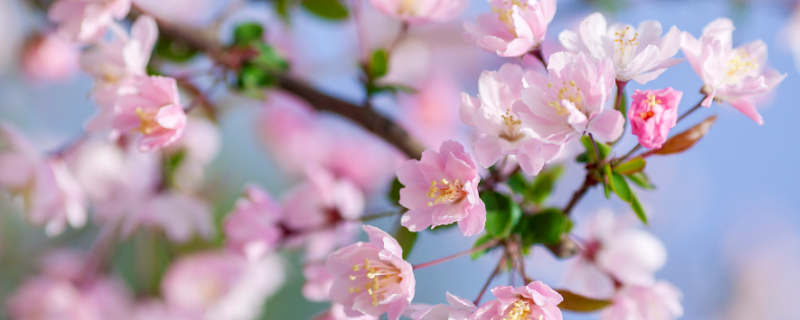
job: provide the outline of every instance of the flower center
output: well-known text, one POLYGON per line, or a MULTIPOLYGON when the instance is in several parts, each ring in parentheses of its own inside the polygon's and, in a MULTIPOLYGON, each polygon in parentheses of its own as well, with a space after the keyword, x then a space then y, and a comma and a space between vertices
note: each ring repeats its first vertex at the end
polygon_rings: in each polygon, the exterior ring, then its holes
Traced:
POLYGON ((431 186, 428 193, 427 192, 428 197, 434 199, 433 201, 427 203, 428 207, 441 203, 452 203, 460 200, 466 196, 466 192, 462 190, 463 187, 457 178, 452 184, 447 179, 441 179, 441 187, 436 180, 431 182, 431 186))
MULTIPOLYGON (((501 320, 530 320, 531 314, 531 302, 527 299, 520 299, 515 302, 511 307, 506 317, 501 320)), ((543 320, 543 315, 540 315, 537 320, 543 320)))
POLYGON ((498 19, 502 22, 507 26, 510 33, 516 38, 517 36, 512 15, 513 13, 513 7, 516 6, 520 7, 520 9, 524 9, 527 7, 527 3, 522 3, 518 0, 504 0, 501 7, 492 7, 491 10, 498 14, 498 19))
POLYGON ((140 121, 139 127, 132 130, 132 132, 139 132, 145 135, 149 135, 161 128, 160 124, 155 120, 156 113, 148 112, 145 111, 141 108, 136 108, 135 112, 140 121))
POLYGON ((639 44, 638 41, 638 33, 634 32, 630 26, 629 26, 622 30, 618 31, 614 33, 615 39, 614 38, 615 46, 615 56, 619 67, 624 68, 626 67, 633 57, 636 50, 639 44))
POLYGON ((416 12, 416 10, 414 0, 402 0, 401 5, 399 9, 399 13, 402 14, 406 14, 410 16, 414 16, 416 12))
MULTIPOLYGON (((371 261, 365 257, 365 264, 354 264, 352 271, 356 272, 363 271, 361 275, 350 275, 350 280, 355 281, 365 276, 369 280, 362 288, 372 297, 372 305, 377 306, 381 300, 385 299, 387 289, 393 286, 400 284, 402 280, 399 269, 392 265, 379 260, 375 261, 371 261)), ((362 286, 349 287, 349 293, 361 293, 362 286)))
POLYGON ((642 120, 646 121, 655 115, 652 109, 654 108, 654 107, 662 104, 661 100, 656 98, 654 94, 648 94, 645 103, 648 107, 648 111, 644 111, 639 113, 639 117, 643 119, 642 120))
POLYGON ((734 55, 729 61, 728 66, 727 78, 726 79, 728 84, 737 84, 741 78, 755 71, 757 71, 760 66, 758 62, 743 49, 741 48, 733 51, 734 55))
MULTIPOLYGON (((579 111, 583 110, 582 104, 584 99, 580 89, 574 80, 570 80, 569 82, 564 82, 561 88, 557 92, 557 96, 556 100, 551 101, 547 104, 556 110, 557 114, 563 116, 569 113, 568 109, 562 105, 561 101, 566 100, 572 102, 579 111)), ((551 82, 546 85, 551 89, 555 87, 551 82)))
POLYGON ((518 140, 523 137, 520 131, 521 124, 521 120, 513 115, 510 109, 507 109, 504 115, 500 116, 503 118, 505 126, 505 132, 501 133, 500 137, 508 141, 513 142, 518 140))

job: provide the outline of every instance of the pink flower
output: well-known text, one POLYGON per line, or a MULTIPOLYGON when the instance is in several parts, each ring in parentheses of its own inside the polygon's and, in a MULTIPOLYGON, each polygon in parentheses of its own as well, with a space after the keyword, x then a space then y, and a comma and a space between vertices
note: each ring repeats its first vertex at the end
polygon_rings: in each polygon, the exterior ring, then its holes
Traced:
POLYGON ((365 224, 362 229, 369 235, 369 242, 359 242, 338 250, 328 256, 326 266, 331 275, 335 278, 330 291, 330 297, 334 302, 342 304, 346 315, 352 317, 364 315, 379 316, 386 312, 389 320, 397 320, 412 300, 415 292, 415 281, 412 265, 402 259, 402 249, 396 240, 382 230, 365 224))
POLYGON ((481 75, 479 82, 479 93, 478 98, 473 98, 465 93, 461 94, 461 106, 459 112, 463 122, 468 125, 476 127, 483 136, 474 142, 475 155, 481 165, 488 168, 493 165, 504 155, 514 155, 525 172, 531 175, 537 175, 546 163, 554 159, 560 152, 563 146, 559 144, 545 143, 539 140, 532 129, 524 126, 514 109, 522 110, 526 109, 520 99, 522 94, 523 86, 523 76, 533 72, 523 70, 520 66, 512 64, 504 64, 499 71, 484 71, 481 75))
POLYGON ((173 173, 172 182, 175 188, 184 191, 193 191, 202 187, 205 180, 205 172, 209 164, 216 158, 219 153, 221 145, 221 134, 217 126, 211 121, 206 118, 197 116, 189 118, 182 138, 176 142, 166 147, 164 151, 169 156, 174 157, 181 154, 181 160, 173 173))
POLYGON ((633 102, 628 113, 628 117, 631 123, 632 133, 637 136, 640 144, 647 148, 660 148, 662 144, 667 140, 668 136, 669 130, 676 125, 678 115, 677 114, 678 106, 682 97, 682 92, 669 88, 658 90, 636 90, 632 97, 633 102))
POLYGON ((26 75, 34 80, 41 81, 59 81, 66 80, 74 76, 78 71, 78 60, 80 51, 77 46, 54 33, 43 35, 36 35, 30 39, 23 49, 22 65, 26 75))
POLYGON ((179 95, 175 79, 155 76, 151 77, 137 77, 128 90, 132 93, 119 95, 115 102, 115 115, 113 121, 113 127, 121 133, 138 132, 143 135, 139 143, 139 149, 144 152, 163 147, 176 141, 182 137, 187 121, 187 117, 179 100, 179 95))
POLYGON ((45 232, 50 236, 55 236, 64 231, 67 225, 77 228, 84 226, 87 218, 86 198, 83 190, 61 158, 46 159, 34 149, 32 145, 10 125, 0 125, 0 141, 5 145, 0 150, 0 186, 14 194, 19 194, 24 200, 24 204, 27 219, 34 225, 45 226, 45 232))
POLYGON ((659 21, 650 20, 641 22, 635 30, 632 25, 618 23, 607 27, 607 21, 601 13, 594 13, 583 20, 578 31, 564 30, 559 36, 560 43, 569 51, 575 53, 582 52, 600 59, 608 57, 612 60, 616 73, 616 80, 623 82, 634 80, 641 84, 653 80, 668 68, 682 61, 672 58, 678 51, 680 47, 680 32, 674 25, 662 39, 662 27, 659 21))
POLYGON ((624 287, 617 292, 613 299, 613 305, 603 310, 601 314, 601 320, 633 319, 642 320, 671 320, 680 318, 683 314, 683 309, 680 302, 682 295, 680 291, 670 284, 664 281, 660 281, 648 286, 636 286, 624 287))
POLYGON ((401 223, 411 231, 418 232, 430 226, 434 227, 457 222, 463 234, 467 236, 475 235, 483 231, 486 220, 486 211, 484 203, 480 198, 477 188, 480 180, 476 167, 472 159, 460 143, 453 141, 447 141, 442 144, 439 153, 431 150, 424 151, 421 160, 408 160, 398 168, 398 179, 405 186, 400 191, 400 204, 409 209, 402 217, 401 223))
POLYGON ((777 86, 786 76, 766 66, 767 58, 767 46, 763 41, 759 40, 745 44, 737 48, 732 48, 732 33, 734 29, 733 22, 725 18, 720 18, 713 21, 703 29, 703 35, 698 39, 686 32, 683 33, 682 48, 685 56, 704 83, 703 91, 706 95, 706 99, 701 104, 708 108, 714 99, 718 102, 727 101, 737 109, 758 123, 763 125, 763 119, 756 109, 755 98, 769 92, 777 86))
POLYGON ((414 320, 467 320, 476 312, 477 308, 471 301, 458 297, 447 292, 447 300, 449 305, 440 304, 433 306, 422 304, 413 304, 408 307, 404 315, 414 320))
POLYGON ((402 20, 413 24, 417 24, 431 22, 443 22, 451 20, 463 12, 468 4, 467 0, 370 0, 370 3, 380 11, 396 19, 402 20))
POLYGON ((658 238, 643 230, 631 227, 636 220, 632 215, 618 216, 608 210, 600 210, 587 222, 587 228, 583 234, 582 253, 574 262, 567 276, 566 282, 573 290, 589 296, 601 298, 606 297, 613 292, 615 282, 624 285, 645 286, 652 285, 655 281, 655 273, 663 267, 666 262, 667 256, 666 250, 658 238))
POLYGON ((472 43, 489 52, 494 52, 503 57, 514 57, 523 55, 532 50, 539 48, 546 35, 547 27, 554 17, 556 9, 556 0, 488 0, 493 12, 480 15, 477 19, 477 24, 469 22, 464 23, 465 31, 463 35, 466 41, 472 43))
POLYGON ((522 90, 522 104, 516 104, 514 110, 522 120, 522 124, 531 128, 545 141, 557 143, 565 143, 584 134, 591 134, 601 141, 613 141, 622 134, 624 119, 619 111, 611 109, 603 109, 614 85, 615 77, 611 60, 607 58, 599 59, 580 53, 576 55, 565 52, 559 52, 550 56, 547 75, 531 72, 527 74, 525 79, 529 86, 522 90))
POLYGON ((209 205, 204 201, 194 196, 173 191, 156 194, 142 203, 133 204, 130 212, 124 219, 121 229, 121 234, 125 237, 132 235, 141 226, 162 229, 170 240, 179 243, 189 242, 195 235, 205 239, 210 239, 214 234, 214 226, 209 205))
POLYGON ((313 318, 313 320, 377 320, 381 318, 374 316, 367 315, 355 316, 347 316, 342 305, 337 303, 333 303, 328 311, 313 318))
POLYGON ((59 25, 59 32, 66 36, 71 40, 86 43, 95 41, 103 36, 109 24, 114 23, 112 19, 123 19, 128 13, 131 6, 131 0, 59 0, 51 5, 48 14, 49 20, 59 25))
POLYGON ((102 85, 118 84, 121 80, 131 76, 147 76, 146 67, 149 62, 151 53, 158 37, 158 28, 155 19, 146 15, 138 18, 132 26, 130 35, 119 32, 112 41, 100 41, 92 48, 85 51, 80 58, 82 68, 92 76, 102 85))
POLYGON ((504 319, 535 320, 562 320, 562 314, 557 305, 563 301, 562 296, 545 284, 540 281, 532 281, 527 286, 515 288, 508 286, 499 286, 492 289, 492 293, 497 299, 488 302, 481 306, 470 319, 473 320, 500 320, 504 319))
POLYGON ((240 320, 253 319, 261 313, 265 300, 279 289, 284 279, 284 268, 279 256, 269 256, 256 261, 249 261, 237 256, 219 252, 203 252, 180 258, 169 267, 162 281, 162 295, 168 306, 187 315, 188 319, 240 320))
POLYGON ((334 278, 328 271, 324 264, 325 263, 318 263, 314 262, 306 265, 303 269, 303 276, 305 277, 306 281, 302 289, 303 296, 310 301, 321 302, 330 301, 330 289, 333 283, 334 278))
POLYGON ((283 232, 279 224, 283 214, 281 209, 271 196, 255 185, 246 186, 244 197, 237 200, 233 210, 225 219, 223 223, 223 228, 226 238, 226 247, 231 250, 246 257, 251 260, 258 259, 268 252, 273 250, 283 236, 283 232))

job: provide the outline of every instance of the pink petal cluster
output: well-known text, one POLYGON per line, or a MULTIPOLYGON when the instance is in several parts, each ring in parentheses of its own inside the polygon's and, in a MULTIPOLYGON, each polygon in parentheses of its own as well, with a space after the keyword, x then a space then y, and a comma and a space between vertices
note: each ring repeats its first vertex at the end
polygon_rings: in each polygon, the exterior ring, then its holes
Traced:
POLYGON ((134 212, 125 218, 121 227, 121 234, 126 237, 135 233, 136 229, 142 227, 161 228, 169 240, 179 243, 185 243, 197 236, 206 239, 211 239, 214 234, 214 226, 209 205, 203 200, 193 195, 171 191, 156 194, 144 202, 134 206, 134 212))
POLYGON ((367 315, 355 316, 352 317, 345 314, 344 307, 340 304, 334 302, 329 310, 313 318, 313 320, 376 320, 380 319, 380 317, 367 315))
POLYGON ((402 249, 396 240, 382 230, 365 224, 362 229, 369 235, 369 242, 359 242, 340 249, 329 255, 326 261, 326 267, 334 279, 330 294, 331 300, 344 306, 344 312, 349 318, 364 315, 377 316, 386 313, 389 320, 397 320, 412 300, 415 292, 415 281, 412 265, 402 259, 402 249))
POLYGON ((256 261, 250 261, 235 255, 212 251, 192 254, 181 258, 171 265, 163 278, 161 286, 162 296, 169 307, 190 319, 241 320, 254 319, 262 310, 264 301, 279 289, 284 279, 284 268, 281 258, 274 255, 265 257, 256 261))
POLYGON ((680 291, 672 285, 663 281, 659 281, 649 286, 633 286, 625 287, 618 291, 614 297, 612 306, 603 310, 601 314, 601 320, 633 319, 648 320, 672 320, 677 319, 683 316, 683 308, 680 302, 682 295, 680 291))
POLYGON ((304 297, 310 301, 321 302, 330 301, 330 289, 333 283, 334 278, 328 271, 324 263, 312 262, 303 267, 303 275, 307 282, 303 285, 302 292, 304 297))
POLYGON ((414 24, 418 24, 430 22, 445 22, 453 19, 462 13, 468 4, 467 0, 370 0, 371 4, 380 11, 396 19, 414 24))
POLYGON ((87 218, 87 204, 85 193, 62 159, 58 157, 46 158, 37 151, 24 137, 8 124, 2 124, 0 128, 0 186, 14 194, 18 194, 23 198, 26 217, 33 225, 44 226, 46 233, 50 236, 58 235, 65 230, 67 225, 77 228, 84 226, 87 218))
POLYGON ((138 18, 132 25, 130 35, 120 32, 115 33, 115 37, 110 41, 102 41, 95 44, 95 46, 85 51, 80 58, 81 65, 84 70, 98 81, 98 85, 114 85, 131 76, 147 76, 146 68, 158 36, 158 28, 155 19, 146 15, 138 18))
POLYGON ((516 111, 526 109, 521 99, 524 84, 523 77, 531 77, 531 71, 524 71, 520 66, 513 64, 505 64, 497 71, 484 71, 481 75, 479 82, 479 94, 477 99, 465 93, 461 93, 461 106, 459 112, 463 122, 468 125, 475 127, 483 136, 475 141, 473 145, 476 157, 481 165, 488 168, 493 165, 504 155, 512 155, 516 157, 523 171, 531 175, 539 174, 545 163, 549 162, 559 155, 562 149, 562 144, 545 143, 538 139, 534 130, 524 125, 516 111))
POLYGON ((727 101, 738 110, 758 123, 763 125, 763 119, 756 109, 756 97, 764 95, 774 89, 786 76, 766 66, 767 60, 767 46, 762 40, 756 40, 733 49, 732 41, 733 23, 730 19, 720 18, 708 24, 703 30, 702 36, 698 39, 686 32, 683 33, 682 44, 682 50, 695 71, 700 76, 704 83, 703 91, 706 95, 706 99, 701 104, 708 108, 715 99, 718 103, 727 101))
POLYGON ((642 21, 636 29, 632 25, 617 23, 608 27, 605 17, 600 13, 594 13, 582 21, 578 31, 564 30, 559 36, 559 40, 566 50, 576 53, 582 52, 600 59, 608 57, 613 61, 617 81, 626 82, 633 79, 641 85, 654 79, 668 68, 682 61, 671 58, 680 50, 681 32, 674 25, 662 38, 662 27, 660 22, 654 20, 642 21))
POLYGON ((557 305, 563 301, 563 297, 559 293, 540 281, 534 281, 523 287, 499 286, 491 290, 492 294, 498 299, 492 300, 479 307, 470 320, 501 320, 505 319, 534 320, 562 320, 562 314, 557 305))
POLYGON ((472 315, 476 312, 477 308, 474 303, 468 300, 451 294, 447 291, 446 296, 449 305, 439 304, 434 306, 422 304, 413 304, 408 307, 404 315, 414 320, 469 320, 472 315))
POLYGON ((476 23, 464 22, 465 31, 463 35, 466 41, 476 45, 486 51, 495 53, 503 57, 514 57, 526 54, 532 50, 539 49, 545 38, 548 25, 552 20, 556 11, 556 0, 488 0, 493 12, 479 15, 476 23))
POLYGON ((131 0, 59 0, 52 4, 48 13, 49 20, 59 25, 58 31, 66 36, 71 40, 86 43, 95 41, 102 38, 109 24, 114 23, 113 19, 122 19, 127 15, 131 7, 131 0))
POLYGON ((142 136, 138 144, 140 151, 144 152, 163 147, 175 142, 182 137, 187 121, 187 117, 180 102, 177 86, 175 79, 156 76, 149 77, 135 77, 130 85, 120 90, 126 92, 116 97, 114 105, 115 113, 112 121, 113 127, 121 133, 139 132, 142 136))
POLYGON ((447 141, 442 144, 438 153, 431 150, 424 151, 421 160, 409 160, 401 165, 397 174, 399 181, 405 186, 400 191, 400 204, 409 209, 402 217, 401 224, 413 232, 422 231, 430 226, 434 227, 458 222, 459 227, 464 235, 469 236, 477 234, 484 230, 486 219, 486 208, 480 197, 477 189, 480 179, 477 169, 470 155, 464 151, 463 145, 454 141, 447 141))
POLYGON ((666 262, 667 256, 666 250, 662 243, 653 235, 643 230, 632 227, 636 220, 630 215, 619 216, 608 210, 599 210, 587 223, 587 228, 583 234, 582 253, 576 260, 567 275, 567 284, 577 292, 590 296, 600 298, 607 297, 613 292, 615 285, 648 286, 655 283, 655 273, 663 267, 666 262))
POLYGON ((668 136, 669 130, 676 125, 678 116, 677 112, 678 106, 682 97, 682 92, 669 87, 661 90, 636 90, 632 97, 632 103, 628 112, 628 118, 631 124, 632 133, 637 136, 640 144, 648 149, 660 148, 663 143, 667 140, 668 136))
POLYGON ((226 236, 226 247, 234 252, 241 254, 251 260, 256 260, 274 249, 283 236, 283 231, 280 226, 280 221, 283 217, 283 212, 279 205, 264 191, 256 185, 250 185, 245 188, 244 197, 237 200, 233 210, 225 219, 223 223, 223 229, 226 236))
POLYGON ((614 66, 609 58, 598 59, 580 52, 576 55, 565 52, 558 52, 550 56, 547 75, 531 72, 525 75, 528 86, 522 91, 522 104, 515 105, 514 111, 518 114, 523 124, 529 127, 545 141, 556 143, 566 143, 584 134, 591 134, 600 141, 613 141, 622 134, 624 121, 622 114, 616 110, 604 108, 615 82, 614 66))
POLYGON ((29 78, 38 81, 60 81, 72 78, 78 71, 78 61, 80 52, 78 47, 57 34, 53 33, 36 35, 29 40, 23 49, 22 56, 22 66, 25 73, 29 78))

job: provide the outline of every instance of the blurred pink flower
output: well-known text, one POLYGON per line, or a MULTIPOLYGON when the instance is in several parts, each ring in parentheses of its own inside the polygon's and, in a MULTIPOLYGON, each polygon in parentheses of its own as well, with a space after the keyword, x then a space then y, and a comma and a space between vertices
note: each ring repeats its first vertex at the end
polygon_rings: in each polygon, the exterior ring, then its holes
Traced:
POLYGON ((660 148, 662 144, 667 140, 670 129, 675 126, 678 118, 677 111, 683 93, 669 87, 661 90, 636 90, 632 97, 632 103, 628 112, 628 117, 631 123, 632 133, 637 136, 640 144, 647 148, 660 148))
POLYGON ((648 286, 634 286, 624 287, 617 292, 613 299, 613 304, 602 311, 600 320, 636 319, 639 320, 671 320, 680 318, 683 314, 683 308, 680 302, 682 295, 680 291, 670 284, 664 281, 660 281, 648 286))
MULTIPOLYGON (((459 89, 454 77, 450 72, 442 68, 434 68, 430 75, 422 81, 415 95, 401 95, 398 109, 400 113, 399 120, 400 124, 407 129, 412 136, 429 148, 434 148, 441 145, 444 141, 466 136, 458 115, 459 101, 458 97, 459 89)), ((396 57, 394 52, 392 58, 396 57)))
POLYGON ((174 192, 163 192, 154 195, 145 202, 133 205, 131 214, 125 217, 121 228, 121 234, 125 237, 132 235, 139 227, 145 227, 158 228, 164 231, 168 239, 174 242, 181 243, 189 242, 195 235, 209 240, 214 234, 214 225, 210 207, 205 201, 189 194, 174 192))
POLYGON ((377 320, 381 318, 374 316, 367 315, 355 316, 347 316, 342 305, 334 302, 329 310, 313 318, 313 320, 377 320))
POLYGON ((27 220, 35 226, 45 226, 45 232, 50 236, 55 236, 64 231, 67 225, 77 228, 81 227, 86 223, 87 215, 86 197, 83 190, 61 158, 44 158, 24 137, 8 124, 2 124, 0 128, 0 180, 0 186, 14 194, 18 194, 22 197, 27 220))
POLYGON ((167 271, 162 281, 162 296, 169 307, 186 315, 191 315, 190 319, 219 320, 252 320, 261 313, 265 300, 279 289, 284 280, 284 267, 281 258, 274 255, 268 256, 256 261, 250 261, 235 255, 212 251, 197 253, 183 257, 173 263, 167 271))
POLYGON ((632 227, 636 220, 632 215, 618 216, 609 210, 600 210, 587 222, 585 231, 582 235, 582 253, 574 262, 567 274, 566 282, 568 286, 577 292, 590 296, 600 298, 606 297, 613 292, 615 283, 620 285, 647 286, 655 283, 655 273, 663 267, 666 262, 667 256, 666 249, 658 238, 643 230, 632 227))
POLYGON ((532 71, 524 71, 519 65, 511 64, 505 64, 497 71, 484 71, 481 75, 479 82, 479 93, 478 98, 474 98, 465 93, 461 94, 461 106, 459 112, 463 122, 468 125, 476 127, 478 131, 484 135, 473 143, 476 157, 481 165, 488 168, 493 165, 504 155, 514 155, 525 172, 531 175, 537 175, 546 163, 557 157, 563 146, 559 144, 545 143, 539 140, 532 129, 524 126, 514 110, 526 110, 521 99, 523 87, 523 77, 532 71))
POLYGON ((369 242, 359 242, 338 250, 327 257, 326 266, 330 274, 334 276, 334 281, 330 291, 330 297, 334 302, 342 304, 346 315, 352 317, 364 315, 379 316, 386 312, 389 320, 397 320, 412 300, 415 292, 415 280, 412 265, 402 259, 402 249, 396 240, 382 230, 365 224, 362 229, 369 235, 369 242))
POLYGON ((236 201, 233 211, 226 217, 223 223, 223 228, 226 239, 226 247, 232 251, 242 255, 251 260, 256 260, 274 249, 284 235, 279 223, 283 216, 282 210, 272 197, 256 185, 250 185, 245 188, 243 197, 236 201))
POLYGON ((123 19, 128 13, 131 6, 131 0, 59 0, 51 5, 48 14, 49 20, 59 25, 58 31, 73 41, 87 43, 95 41, 102 38, 109 24, 114 23, 113 19, 123 19))
POLYGON ((483 231, 486 220, 486 208, 480 197, 477 189, 480 179, 475 165, 470 155, 465 152, 462 145, 454 141, 447 141, 442 144, 438 153, 431 150, 424 151, 421 160, 409 160, 398 168, 398 179, 405 186, 400 191, 400 204, 409 209, 402 217, 401 224, 413 232, 417 232, 427 228, 458 222, 459 227, 464 235, 469 236, 477 234, 483 231))
POLYGON ((764 95, 774 89, 786 76, 766 66, 767 60, 767 46, 763 41, 759 40, 748 43, 736 48, 732 48, 732 33, 734 29, 733 22, 726 18, 719 18, 708 24, 703 30, 702 36, 698 39, 686 32, 683 33, 682 48, 685 56, 704 83, 702 90, 707 96, 702 105, 709 108, 714 100, 718 102, 727 101, 737 109, 758 123, 763 125, 763 119, 756 109, 756 97, 764 95))
POLYGON ((146 68, 150 60, 150 56, 158 37, 158 28, 155 19, 146 15, 138 18, 132 25, 130 35, 122 33, 117 33, 112 41, 100 41, 93 47, 85 51, 80 58, 82 68, 96 80, 100 86, 118 84, 121 80, 131 76, 147 76, 146 68))
POLYGON ((481 306, 470 319, 473 320, 497 320, 508 319, 531 320, 562 320, 562 314, 557 305, 563 301, 562 296, 545 284, 540 281, 532 281, 527 286, 515 288, 510 286, 499 286, 494 288, 491 292, 497 299, 488 302, 481 306))
POLYGON ((475 44, 484 50, 495 53, 503 57, 514 57, 524 55, 532 50, 539 49, 546 35, 548 25, 552 20, 556 11, 556 0, 488 0, 493 12, 480 15, 477 19, 477 24, 470 22, 464 22, 465 31, 463 35, 466 41, 475 44))
POLYGON ((201 188, 204 181, 207 167, 218 155, 221 147, 222 141, 220 132, 216 124, 204 117, 190 117, 187 121, 186 127, 182 138, 164 149, 165 153, 169 156, 177 156, 181 153, 181 161, 174 170, 172 180, 175 188, 182 191, 189 192, 201 188))
POLYGON ((476 312, 477 308, 471 301, 462 298, 451 294, 448 291, 446 297, 449 305, 439 304, 434 306, 423 304, 413 304, 409 306, 404 314, 404 316, 411 318, 413 320, 467 320, 476 312))
POLYGON ((175 142, 182 137, 187 121, 187 117, 179 100, 179 95, 175 79, 163 77, 154 76, 150 77, 137 77, 130 87, 131 93, 119 95, 115 101, 115 115, 113 121, 114 128, 120 132, 126 134, 130 132, 138 132, 143 135, 138 145, 140 150, 144 152, 163 147, 175 142))
POLYGON ((310 301, 321 302, 330 301, 330 289, 333 283, 334 278, 328 271, 324 263, 316 262, 312 262, 303 267, 303 275, 306 281, 302 289, 303 296, 310 301))
POLYGON ((445 22, 453 19, 462 13, 468 4, 467 0, 370 0, 370 3, 380 11, 396 19, 402 20, 414 24, 418 24, 430 22, 445 22))
POLYGON ((567 30, 561 32, 559 39, 562 45, 569 51, 575 53, 582 52, 600 59, 608 57, 612 60, 616 73, 616 80, 623 82, 634 80, 641 84, 653 80, 668 68, 681 62, 683 60, 671 58, 680 50, 681 32, 674 26, 661 38, 662 28, 660 22, 654 20, 642 21, 635 30, 632 25, 617 23, 608 27, 605 17, 600 13, 593 13, 582 21, 578 32, 567 30))
POLYGON ((77 46, 54 33, 50 33, 43 35, 35 35, 26 43, 22 53, 22 64, 25 74, 30 78, 37 81, 62 81, 72 78, 78 71, 78 61, 80 52, 77 46))
POLYGON ((523 125, 531 128, 545 141, 557 143, 566 143, 584 134, 591 134, 600 141, 613 141, 623 133, 624 116, 617 110, 604 108, 615 81, 614 70, 610 58, 598 59, 583 53, 575 55, 565 52, 559 52, 550 56, 547 75, 531 72, 527 73, 525 80, 529 86, 522 90, 522 104, 516 104, 514 110, 520 117, 523 125))

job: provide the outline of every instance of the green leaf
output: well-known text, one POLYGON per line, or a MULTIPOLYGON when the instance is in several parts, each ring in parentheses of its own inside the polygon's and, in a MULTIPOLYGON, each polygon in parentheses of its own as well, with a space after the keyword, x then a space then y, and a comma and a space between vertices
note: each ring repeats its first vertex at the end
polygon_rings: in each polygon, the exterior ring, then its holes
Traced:
POLYGON ((349 14, 347 8, 340 2, 336 0, 303 0, 301 3, 302 7, 309 12, 321 18, 333 21, 339 21, 348 18, 349 14))
POLYGON ((266 44, 258 45, 259 55, 247 62, 258 67, 266 71, 277 73, 283 72, 289 70, 289 64, 274 47, 266 44))
POLYGON ((401 247, 403 252, 403 259, 407 259, 409 255, 413 248, 418 236, 418 234, 409 230, 405 226, 400 226, 397 230, 396 234, 394 236, 398 243, 401 247))
POLYGON ((537 175, 531 188, 525 198, 528 199, 539 205, 545 202, 552 192, 556 180, 558 180, 562 175, 564 171, 564 167, 561 165, 553 165, 544 170, 537 175))
POLYGON ((581 163, 586 163, 590 160, 589 159, 587 152, 581 152, 576 158, 576 162, 581 163))
POLYGON ((522 211, 518 204, 509 197, 502 194, 490 191, 483 191, 480 196, 487 208, 487 212, 485 228, 488 234, 496 238, 506 238, 517 224, 522 215, 522 211))
POLYGON ((249 64, 245 64, 240 71, 239 77, 237 80, 237 86, 241 89, 244 94, 257 98, 260 98, 263 94, 262 88, 275 84, 276 80, 270 73, 256 66, 249 64))
POLYGON ((557 292, 563 297, 563 301, 557 306, 561 309, 576 312, 593 312, 604 308, 612 304, 612 301, 608 300, 601 300, 589 298, 566 290, 556 289, 557 292))
POLYGON ((581 141, 587 151, 587 157, 591 162, 596 163, 604 159, 609 155, 611 151, 611 147, 606 144, 602 143, 598 141, 595 141, 599 150, 600 155, 601 159, 597 159, 597 151, 595 151, 594 144, 591 139, 588 135, 581 136, 581 141))
POLYGON ((166 60, 174 62, 185 62, 193 58, 198 52, 197 50, 192 48, 188 43, 181 39, 176 39, 165 37, 159 37, 158 41, 155 47, 155 51, 156 55, 166 60))
POLYGON ((508 181, 506 182, 511 189, 516 194, 524 195, 529 187, 529 182, 522 173, 517 173, 510 177, 508 181))
MULTIPOLYGON (((487 234, 482 235, 481 237, 477 239, 472 248, 476 248, 489 242, 490 241, 495 240, 493 236, 487 233, 487 234)), ((471 260, 475 260, 479 258, 492 249, 484 249, 486 250, 474 251, 471 255, 471 260)))
POLYGON ((395 178, 392 184, 392 186, 388 196, 392 203, 396 205, 399 205, 400 195, 400 191, 404 186, 400 182, 398 178, 395 178))
POLYGON ((369 71, 369 75, 371 79, 375 79, 379 78, 383 76, 387 73, 388 69, 388 55, 386 51, 382 49, 377 49, 373 54, 370 64, 369 71))
POLYGON ((633 199, 633 194, 628 185, 625 179, 621 174, 617 173, 612 173, 611 180, 612 182, 611 186, 614 192, 624 201, 630 203, 633 199))
POLYGON ((646 165, 646 161, 641 157, 636 157, 624 163, 618 164, 613 167, 612 170, 623 175, 629 175, 640 172, 644 169, 646 165))
POLYGON ((604 185, 604 188, 605 196, 609 200, 611 192, 614 190, 612 175, 612 171, 610 165, 607 163, 603 166, 602 171, 602 179, 601 179, 604 185))
POLYGON ((632 208, 637 216, 645 225, 649 225, 648 219, 641 204, 638 199, 633 193, 632 195, 631 208, 632 208))
POLYGON ((372 95, 379 93, 387 92, 396 95, 400 93, 414 94, 418 91, 416 89, 407 86, 394 84, 382 85, 368 84, 367 89, 368 93, 372 95))
POLYGON ((521 235, 524 247, 539 243, 550 244, 555 244, 559 242, 563 233, 570 227, 569 219, 558 208, 550 208, 533 215, 526 215, 521 218, 515 232, 521 235))
POLYGON ((244 23, 237 26, 234 31, 234 45, 243 47, 248 46, 261 42, 264 34, 264 29, 260 24, 253 22, 248 23, 244 23))
POLYGON ((173 154, 169 155, 165 157, 162 163, 162 180, 165 186, 174 186, 175 178, 175 174, 178 168, 183 162, 186 157, 186 150, 182 149, 177 152, 173 154))
POLYGON ((287 24, 290 22, 290 17, 289 12, 292 7, 295 7, 292 5, 292 1, 288 0, 275 0, 271 2, 273 2, 275 7, 275 11, 282 20, 287 24))
POLYGON ((638 186, 644 189, 655 189, 655 186, 651 184, 647 175, 643 172, 636 172, 638 173, 631 174, 626 176, 629 180, 638 186))

